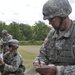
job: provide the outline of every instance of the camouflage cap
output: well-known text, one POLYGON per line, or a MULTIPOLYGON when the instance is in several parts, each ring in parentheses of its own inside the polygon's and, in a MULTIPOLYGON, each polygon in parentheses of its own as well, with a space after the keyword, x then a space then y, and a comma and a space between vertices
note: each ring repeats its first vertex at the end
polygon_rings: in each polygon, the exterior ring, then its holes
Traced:
POLYGON ((55 17, 56 16, 65 17, 69 15, 72 11, 72 9, 68 1, 69 0, 48 0, 43 6, 43 12, 42 10, 43 14, 43 18, 44 20, 55 17))
POLYGON ((15 39, 12 39, 8 41, 8 44, 14 46, 16 48, 20 47, 19 46, 19 41, 15 39))

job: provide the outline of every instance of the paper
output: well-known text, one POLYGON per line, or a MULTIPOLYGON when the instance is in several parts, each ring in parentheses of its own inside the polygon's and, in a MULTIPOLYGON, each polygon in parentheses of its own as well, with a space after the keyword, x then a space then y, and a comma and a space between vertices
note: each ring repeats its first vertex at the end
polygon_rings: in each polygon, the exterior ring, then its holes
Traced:
POLYGON ((51 67, 47 65, 43 65, 45 66, 35 68, 35 67, 32 68, 25 73, 25 75, 30 75, 28 74, 33 75, 35 75, 37 73, 36 70, 37 68, 41 69, 42 67, 42 69, 49 68, 51 67))
POLYGON ((2 54, 1 52, 0 57, 3 61, 3 53, 2 54))
POLYGON ((50 68, 50 66, 46 65, 45 65, 41 67, 36 67, 39 68, 50 68))

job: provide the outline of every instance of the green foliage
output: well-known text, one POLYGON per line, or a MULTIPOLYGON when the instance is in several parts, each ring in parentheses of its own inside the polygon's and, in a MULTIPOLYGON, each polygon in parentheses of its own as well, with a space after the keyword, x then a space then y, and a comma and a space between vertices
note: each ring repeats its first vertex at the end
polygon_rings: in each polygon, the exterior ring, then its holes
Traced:
POLYGON ((27 40, 31 40, 32 38, 32 31, 30 26, 25 24, 20 24, 20 28, 21 32, 23 38, 22 39, 27 40), (24 38, 25 38, 26 39, 24 39, 24 38))
POLYGON ((8 30, 9 34, 11 34, 13 37, 14 38, 20 41, 29 41, 30 42, 30 44, 34 44, 35 43, 36 44, 34 41, 44 41, 44 40, 46 37, 48 33, 51 29, 51 27, 50 27, 43 22, 42 21, 38 21, 38 22, 33 25, 35 26, 31 26, 27 24, 19 23, 21 24, 14 22, 13 22, 8 25, 7 26, 4 22, 0 21, 0 35, 1 33, 0 37, 2 37, 2 30, 4 29, 8 30), (30 41, 28 40, 32 40, 30 41), (31 43, 32 41, 33 43, 31 43))
POLYGON ((21 34, 20 32, 20 28, 18 24, 19 23, 13 22, 9 25, 9 29, 10 31, 8 32, 12 32, 11 33, 15 39, 16 39, 20 40, 21 36, 20 38, 21 34))
POLYGON ((29 41, 20 41, 20 43, 19 41, 20 45, 42 45, 43 43, 43 41, 37 41, 31 40, 29 41))
POLYGON ((33 36, 34 40, 44 40, 47 35, 47 34, 51 29, 51 28, 47 26, 44 22, 38 21, 38 23, 35 23, 35 25, 33 29, 33 36))

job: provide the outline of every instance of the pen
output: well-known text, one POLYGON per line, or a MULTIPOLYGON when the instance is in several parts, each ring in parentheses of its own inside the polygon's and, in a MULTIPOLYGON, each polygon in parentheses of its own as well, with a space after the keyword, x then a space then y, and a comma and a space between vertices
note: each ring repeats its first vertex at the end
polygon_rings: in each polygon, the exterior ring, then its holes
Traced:
POLYGON ((41 64, 40 59, 38 59, 40 67, 41 67, 41 64))

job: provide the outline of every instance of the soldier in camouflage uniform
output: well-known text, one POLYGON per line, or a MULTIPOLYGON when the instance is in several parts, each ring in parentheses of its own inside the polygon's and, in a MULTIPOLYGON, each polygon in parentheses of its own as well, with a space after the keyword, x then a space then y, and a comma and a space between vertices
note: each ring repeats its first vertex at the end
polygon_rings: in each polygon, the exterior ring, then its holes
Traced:
MULTIPOLYGON (((69 0, 49 0, 44 4, 43 9, 43 19, 46 20, 46 18, 49 22, 49 25, 50 23, 53 27, 53 29, 49 32, 47 37, 46 38, 44 43, 40 49, 40 53, 36 58, 34 61, 34 65, 35 67, 39 67, 45 65, 50 65, 48 66, 52 65, 54 65, 52 66, 56 68, 56 74, 54 75, 58 74, 56 75, 75 75, 75 24, 69 17, 69 15, 72 11, 72 9, 68 1, 69 0), (40 63, 39 61, 40 59, 40 63)), ((52 75, 51 73, 49 74, 45 74, 45 73, 42 75, 52 75)), ((37 72, 41 73, 40 71, 37 72)))
POLYGON ((0 68, 2 75, 24 75, 25 67, 23 63, 23 59, 21 55, 17 50, 19 46, 19 44, 18 46, 19 41, 15 39, 11 39, 11 41, 10 39, 8 43, 9 49, 8 48, 9 52, 6 52, 4 55, 4 59, 2 59, 4 60, 0 59, 0 68))
POLYGON ((3 37, 1 43, 2 41, 2 47, 3 53, 7 52, 8 46, 8 42, 11 38, 12 40, 12 35, 9 34, 7 30, 3 29, 5 30, 2 30, 3 37))

